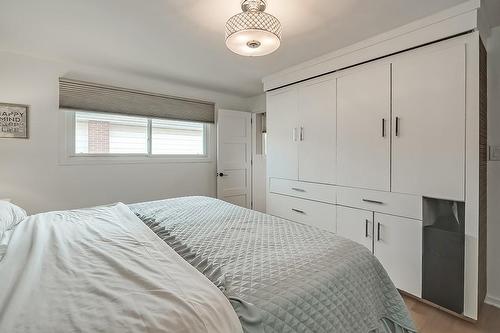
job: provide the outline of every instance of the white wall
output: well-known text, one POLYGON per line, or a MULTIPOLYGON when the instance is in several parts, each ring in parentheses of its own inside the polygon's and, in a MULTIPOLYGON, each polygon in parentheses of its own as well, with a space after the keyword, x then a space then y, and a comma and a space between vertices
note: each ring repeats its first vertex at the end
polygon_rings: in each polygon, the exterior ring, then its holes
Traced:
MULTIPOLYGON (((59 137, 62 129, 61 112, 58 108, 58 77, 65 76, 102 83, 216 102, 218 107, 233 109, 247 109, 248 100, 233 96, 162 81, 158 81, 111 71, 6 52, 0 52, 0 102, 27 104, 31 106, 29 117, 29 139, 0 139, 0 198, 9 198, 32 213, 49 210, 75 208, 121 201, 126 203, 186 195, 199 195, 216 196, 215 161, 207 163, 197 163, 80 165, 59 165, 59 137)), ((215 129, 211 138, 215 144, 215 129)))
POLYGON ((266 108, 266 95, 267 94, 263 93, 261 94, 253 97, 247 98, 248 109, 250 112, 259 113, 265 112, 266 108))
MULTIPOLYGON (((488 166, 488 271, 488 296, 487 301, 500 307, 500 161, 489 161, 488 166)), ((500 27, 494 28, 488 42, 488 129, 488 140, 490 145, 500 145, 500 27)))

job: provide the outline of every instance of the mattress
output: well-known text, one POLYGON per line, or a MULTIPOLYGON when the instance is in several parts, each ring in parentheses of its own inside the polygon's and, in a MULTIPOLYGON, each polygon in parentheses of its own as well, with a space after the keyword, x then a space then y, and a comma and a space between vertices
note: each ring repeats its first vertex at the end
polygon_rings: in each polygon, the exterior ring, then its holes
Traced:
POLYGON ((246 332, 343 332, 347 333, 372 332, 415 332, 414 326, 401 297, 380 263, 365 247, 326 231, 236 206, 216 199, 204 197, 186 197, 129 205, 130 209, 161 238, 216 285, 230 301, 246 332))

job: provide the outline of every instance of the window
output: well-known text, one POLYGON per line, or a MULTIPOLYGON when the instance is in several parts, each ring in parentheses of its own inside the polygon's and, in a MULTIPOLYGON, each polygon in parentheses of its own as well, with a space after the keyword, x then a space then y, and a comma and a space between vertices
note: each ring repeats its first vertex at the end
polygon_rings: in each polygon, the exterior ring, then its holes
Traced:
POLYGON ((176 121, 160 119, 151 119, 152 127, 152 154, 175 155, 205 155, 204 132, 204 124, 184 121, 176 121))
POLYGON ((82 112, 76 112, 75 117, 75 154, 147 154, 148 138, 148 119, 144 118, 127 116, 82 112))
POLYGON ((152 157, 157 156, 201 157, 207 156, 207 125, 203 123, 142 117, 90 112, 74 112, 73 122, 74 130, 74 156, 108 156, 123 155, 152 157))

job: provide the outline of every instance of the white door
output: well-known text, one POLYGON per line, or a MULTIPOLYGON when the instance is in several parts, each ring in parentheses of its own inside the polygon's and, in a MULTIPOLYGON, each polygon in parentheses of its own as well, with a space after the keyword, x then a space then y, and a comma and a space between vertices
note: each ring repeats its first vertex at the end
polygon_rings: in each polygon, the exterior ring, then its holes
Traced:
POLYGON ((267 98, 267 136, 268 144, 267 148, 268 152, 267 159, 268 173, 268 177, 273 177, 298 180, 298 152, 297 148, 298 134, 298 91, 296 87, 273 93, 268 93, 267 98))
POLYGON ((347 238, 367 247, 372 252, 373 240, 373 212, 341 206, 337 206, 337 234, 343 237, 347 238))
POLYGON ((219 110, 217 122, 218 134, 217 182, 217 194, 218 198, 240 206, 250 208, 251 206, 251 113, 247 112, 224 110, 219 110))
POLYGON ((299 180, 312 182, 334 184, 336 180, 336 79, 321 80, 323 81, 310 83, 299 88, 299 135, 298 164, 299 180))
POLYGON ((390 64, 372 64, 353 71, 339 78, 337 82, 337 168, 337 179, 339 185, 389 191, 390 187, 390 114, 391 110, 390 91, 391 84, 390 71, 390 64))
POLYGON ((410 219, 382 214, 374 213, 374 254, 385 268, 396 287, 412 294, 421 298, 422 270, 422 222, 417 220, 410 219))
POLYGON ((461 44, 433 51, 426 50, 398 59, 393 65, 393 140, 392 163, 392 191, 397 192, 415 194, 439 198, 463 201, 465 197, 465 88, 465 45, 461 44))

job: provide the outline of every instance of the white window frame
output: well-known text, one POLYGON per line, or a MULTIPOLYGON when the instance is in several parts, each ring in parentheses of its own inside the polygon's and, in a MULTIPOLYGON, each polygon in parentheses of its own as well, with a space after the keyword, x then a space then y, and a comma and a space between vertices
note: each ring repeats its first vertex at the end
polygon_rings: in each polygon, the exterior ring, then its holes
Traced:
POLYGON ((141 117, 148 119, 148 153, 142 154, 131 153, 129 154, 79 154, 75 153, 75 112, 99 113, 97 112, 82 110, 65 110, 61 112, 60 121, 62 129, 61 134, 62 135, 60 147, 59 162, 64 165, 93 164, 118 164, 141 163, 209 163, 214 161, 213 154, 215 141, 214 138, 214 124, 204 124, 204 148, 205 154, 201 155, 182 155, 160 154, 152 154, 152 117, 141 117))

